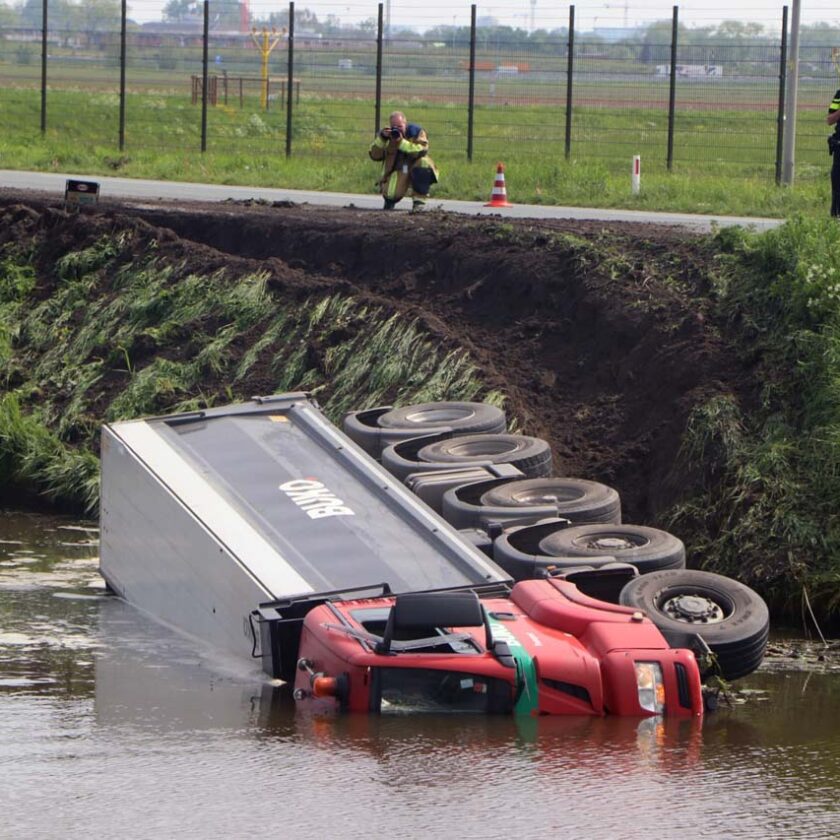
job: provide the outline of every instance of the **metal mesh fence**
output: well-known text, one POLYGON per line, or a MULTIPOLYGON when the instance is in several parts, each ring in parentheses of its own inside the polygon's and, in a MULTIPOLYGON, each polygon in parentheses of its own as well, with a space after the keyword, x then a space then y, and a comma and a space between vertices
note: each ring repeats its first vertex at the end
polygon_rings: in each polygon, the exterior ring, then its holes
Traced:
MULTIPOLYGON (((399 109, 426 128, 437 156, 522 159, 568 156, 625 167, 632 154, 643 154, 647 170, 668 166, 686 170, 727 167, 742 173, 772 177, 777 163, 780 96, 784 74, 783 43, 777 35, 700 41, 694 31, 674 26, 667 12, 661 24, 608 40, 593 31, 569 31, 573 17, 558 16, 553 29, 532 31, 481 24, 480 8, 421 33, 389 30, 380 6, 372 6, 368 25, 315 32, 304 13, 252 2, 246 17, 210 0, 180 20, 138 25, 116 14, 67 19, 65 4, 52 19, 50 7, 25 6, 31 16, 0 24, 0 96, 6 116, 4 132, 9 142, 27 142, 43 133, 86 148, 99 147, 116 160, 124 150, 160 156, 192 156, 204 149, 240 157, 242 166, 259 168, 264 157, 287 153, 324 159, 325 167, 367 145, 392 110, 399 109)), ((797 162, 825 165, 825 109, 838 82, 830 43, 801 45, 797 162)))

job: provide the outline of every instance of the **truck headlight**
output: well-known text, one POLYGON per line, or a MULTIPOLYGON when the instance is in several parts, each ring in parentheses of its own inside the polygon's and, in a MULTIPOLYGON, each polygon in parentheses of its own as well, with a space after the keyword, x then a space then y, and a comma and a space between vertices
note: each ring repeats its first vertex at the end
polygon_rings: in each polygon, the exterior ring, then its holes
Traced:
POLYGON ((660 714, 664 712, 665 704, 665 690, 661 665, 656 662, 635 662, 635 669, 639 702, 642 708, 653 713, 660 714))

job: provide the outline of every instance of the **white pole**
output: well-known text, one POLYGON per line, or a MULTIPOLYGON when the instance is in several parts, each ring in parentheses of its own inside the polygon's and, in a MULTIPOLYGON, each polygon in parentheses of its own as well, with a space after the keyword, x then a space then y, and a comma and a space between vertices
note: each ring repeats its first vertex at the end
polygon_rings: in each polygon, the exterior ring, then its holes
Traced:
POLYGON ((632 194, 638 195, 640 191, 640 155, 635 155, 633 159, 631 179, 631 184, 632 194))
POLYGON ((794 170, 797 102, 799 71, 800 12, 801 0, 792 1, 790 52, 788 62, 789 70, 787 78, 787 93, 784 119, 783 142, 782 183, 786 185, 792 185, 794 178, 794 170))

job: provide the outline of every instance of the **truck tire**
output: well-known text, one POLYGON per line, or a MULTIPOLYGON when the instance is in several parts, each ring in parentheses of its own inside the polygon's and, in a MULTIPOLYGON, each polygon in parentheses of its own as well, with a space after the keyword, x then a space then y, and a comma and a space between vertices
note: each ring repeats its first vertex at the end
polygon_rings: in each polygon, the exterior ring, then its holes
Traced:
POLYGON ((382 428, 416 429, 416 436, 442 428, 452 429, 456 434, 501 433, 506 430, 506 415, 502 409, 485 403, 471 402, 443 401, 416 404, 393 409, 381 415, 378 419, 378 425, 382 428))
POLYGON ((542 554, 566 557, 596 558, 609 555, 619 561, 635 565, 641 575, 664 569, 683 569, 685 565, 685 547, 681 540, 667 532, 648 527, 632 525, 608 525, 593 524, 576 526, 554 532, 541 540, 539 549, 542 554))
POLYGON ((715 656, 717 666, 705 669, 703 677, 718 672, 728 682, 748 675, 758 668, 763 658, 769 634, 769 613, 766 603, 757 593, 739 582, 721 575, 695 570, 674 570, 657 572, 636 578, 625 585, 620 594, 620 604, 640 608, 668 639, 669 633, 678 638, 681 634, 692 633, 700 636, 715 656))
POLYGON ((460 436, 432 443, 421 448, 417 453, 418 460, 434 463, 469 463, 473 461, 489 461, 495 464, 507 463, 517 467, 527 476, 536 478, 549 475, 551 471, 552 454, 548 443, 539 438, 509 434, 482 434, 480 435, 460 436))
MULTIPOLYGON (((492 559, 515 581, 528 580, 537 578, 548 571, 562 572, 586 566, 597 569, 610 565, 614 565, 617 561, 615 556, 603 556, 584 559, 577 557, 552 556, 532 551, 516 542, 516 531, 512 529, 495 538, 492 544, 492 559)), ((524 530, 543 527, 538 525, 526 526, 524 530)))
POLYGON ((480 504, 489 507, 537 507, 556 504, 557 516, 565 518, 576 524, 593 523, 619 524, 621 520, 620 497, 615 489, 599 483, 581 479, 558 477, 550 477, 509 482, 490 489, 481 496, 480 504))

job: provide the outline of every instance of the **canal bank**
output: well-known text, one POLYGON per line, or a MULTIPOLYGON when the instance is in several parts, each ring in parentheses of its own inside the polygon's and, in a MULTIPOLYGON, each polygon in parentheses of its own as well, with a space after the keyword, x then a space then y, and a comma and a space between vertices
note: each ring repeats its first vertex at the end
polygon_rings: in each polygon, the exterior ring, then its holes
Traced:
POLYGON ((825 483, 789 454, 805 429, 778 420, 798 413, 796 370, 780 371, 777 355, 753 339, 757 304, 749 298, 749 271, 735 271, 747 248, 737 233, 704 238, 669 228, 591 223, 471 220, 440 213, 412 216, 283 205, 106 204, 71 215, 50 198, 2 195, 2 329, 0 372, 7 386, 0 407, 0 458, 5 496, 94 511, 97 500, 99 427, 103 421, 218 405, 261 393, 310 390, 335 421, 348 409, 440 399, 480 399, 503 404, 517 429, 550 441, 558 473, 600 480, 621 492, 625 521, 668 528, 688 542, 689 564, 737 577, 764 594, 778 615, 800 616, 804 592, 821 624, 828 624, 836 597, 835 537, 827 525, 825 483))

